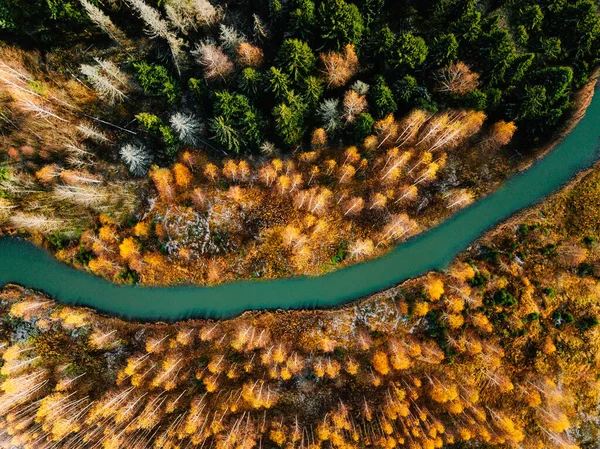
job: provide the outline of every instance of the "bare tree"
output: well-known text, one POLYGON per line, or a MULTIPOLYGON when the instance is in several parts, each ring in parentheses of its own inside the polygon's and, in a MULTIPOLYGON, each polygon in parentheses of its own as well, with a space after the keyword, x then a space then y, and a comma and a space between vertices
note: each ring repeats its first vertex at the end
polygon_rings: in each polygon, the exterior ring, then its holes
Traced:
POLYGON ((448 193, 445 197, 447 204, 447 208, 461 208, 466 206, 472 203, 474 199, 474 194, 466 189, 459 189, 448 193))
POLYGON ((68 122, 68 120, 60 116, 55 113, 48 107, 42 104, 41 104, 30 98, 25 98, 21 101, 21 105, 25 111, 30 112, 34 114, 39 118, 47 120, 50 118, 54 118, 60 121, 64 122, 68 122))
POLYGON ((100 8, 92 4, 87 0, 80 0, 90 19, 91 20, 106 33, 117 43, 121 45, 125 40, 125 36, 123 33, 100 8))
POLYGON ((122 102, 126 97, 124 92, 114 85, 112 81, 102 74, 100 69, 97 65, 96 67, 86 64, 82 64, 80 67, 80 71, 85 75, 99 96, 107 101, 112 105, 122 102))
POLYGON ((270 33, 267 27, 264 23, 262 19, 256 14, 253 14, 253 27, 255 36, 259 39, 259 40, 263 38, 268 39, 270 35, 270 33))
POLYGON ((167 41, 171 50, 172 56, 178 72, 183 61, 184 54, 183 50, 184 42, 171 30, 167 21, 162 18, 159 11, 146 4, 143 0, 128 0, 134 9, 138 12, 140 17, 146 25, 148 33, 153 38, 161 37, 167 41))
POLYGON ((16 228, 47 234, 57 231, 65 227, 67 223, 65 220, 58 218, 50 218, 46 216, 38 214, 34 214, 19 212, 17 212, 10 217, 10 224, 16 228))
POLYGON ((143 0, 129 0, 132 6, 139 14, 139 16, 146 25, 148 34, 153 38, 160 37, 166 39, 172 33, 167 22, 161 16, 159 11, 148 5, 143 0))
POLYGON ((99 58, 94 58, 98 65, 104 72, 107 76, 111 77, 115 81, 119 83, 123 88, 127 87, 130 83, 129 77, 116 66, 112 61, 99 58))
POLYGON ((472 91, 478 87, 479 81, 479 75, 471 71, 467 65, 460 61, 442 69, 436 73, 435 78, 438 85, 436 89, 437 91, 454 95, 462 96, 472 91))
POLYGON ((199 136, 202 132, 202 125, 193 114, 188 114, 177 112, 170 117, 170 122, 173 129, 177 134, 180 141, 187 145, 197 145, 199 136))
POLYGON ((121 158, 122 160, 128 168, 130 172, 136 176, 144 176, 148 171, 152 158, 151 154, 141 145, 137 145, 129 143, 121 147, 120 152, 121 158))
POLYGON ((348 90, 345 94, 343 103, 344 119, 348 122, 353 122, 355 118, 365 110, 367 106, 367 101, 365 95, 359 95, 356 91, 352 90, 348 90))
POLYGON ((234 27, 222 24, 221 23, 220 28, 219 39, 223 48, 231 52, 235 51, 239 46, 243 42, 246 40, 245 36, 241 33, 237 31, 234 27))
POLYGON ((92 125, 87 123, 82 123, 77 126, 77 130, 82 134, 84 138, 90 139, 98 143, 107 143, 111 141, 100 131, 92 125))
POLYGON ((104 206, 115 202, 116 198, 106 189, 102 187, 89 185, 80 185, 76 186, 70 185, 60 185, 55 187, 52 195, 59 201, 68 201, 86 207, 100 209, 104 206))
POLYGON ((16 206, 11 203, 6 199, 0 197, 0 224, 4 223, 10 219, 11 213, 12 210, 17 208, 17 206, 16 206))
POLYGON ((278 153, 276 152, 278 151, 276 147, 272 142, 266 141, 260 145, 260 152, 265 156, 269 157, 273 156, 278 153))
POLYGON ((196 29, 196 24, 194 16, 192 3, 188 1, 172 0, 165 5, 165 10, 169 19, 174 27, 180 30, 183 34, 187 34, 190 28, 196 29))
POLYGON ((323 65, 323 72, 329 87, 340 87, 346 84, 359 70, 359 62, 353 45, 348 44, 345 48, 343 54, 335 52, 323 53, 319 56, 323 65))
POLYGON ((210 43, 200 43, 197 47, 194 53, 198 58, 199 63, 205 68, 205 77, 208 79, 213 79, 219 77, 224 78, 234 71, 234 66, 228 56, 218 47, 214 44, 210 43))
POLYGON ((350 244, 348 248, 349 254, 355 259, 361 259, 370 255, 374 252, 374 245, 372 240, 368 239, 358 239, 350 244))
POLYGON ((196 30, 198 26, 203 26, 212 24, 219 18, 219 11, 207 0, 169 0, 165 6, 165 10, 169 19, 173 25, 185 34, 191 29, 196 30))
POLYGON ((194 9, 196 17, 197 22, 201 25, 210 25, 214 23, 219 19, 220 15, 220 11, 211 4, 209 0, 192 0, 191 3, 194 9))

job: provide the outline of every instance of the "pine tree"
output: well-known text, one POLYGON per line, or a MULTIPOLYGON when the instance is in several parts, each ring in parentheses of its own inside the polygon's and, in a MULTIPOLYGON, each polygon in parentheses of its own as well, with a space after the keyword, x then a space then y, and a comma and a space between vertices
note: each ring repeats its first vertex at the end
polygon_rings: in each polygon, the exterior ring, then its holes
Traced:
POLYGON ((170 48, 172 57, 176 67, 179 72, 183 63, 184 54, 182 48, 184 44, 170 28, 168 22, 161 17, 159 11, 146 4, 143 0, 127 0, 137 12, 146 25, 148 33, 154 38, 162 38, 166 40, 170 48))
POLYGON ((296 144, 303 136, 305 131, 304 126, 304 114, 302 110, 297 107, 283 103, 277 106, 273 110, 273 114, 275 121, 275 126, 278 134, 285 144, 290 145, 296 144))
POLYGON ((317 20, 321 33, 321 37, 326 41, 330 42, 333 47, 340 50, 346 44, 358 45, 361 43, 365 30, 363 18, 357 6, 342 0, 325 0, 320 4, 317 14, 317 20))
POLYGON ((210 126, 214 134, 214 139, 225 148, 229 151, 232 151, 236 153, 240 152, 242 147, 242 143, 237 132, 227 121, 222 115, 212 119, 210 126))
POLYGON ((382 76, 377 76, 374 83, 369 92, 369 103, 373 109, 376 118, 381 118, 394 113, 397 109, 397 105, 395 101, 391 90, 382 76))
POLYGON ((306 78, 315 68, 316 58, 307 43, 296 39, 286 39, 283 43, 279 50, 278 57, 279 64, 286 73, 296 82, 306 78))

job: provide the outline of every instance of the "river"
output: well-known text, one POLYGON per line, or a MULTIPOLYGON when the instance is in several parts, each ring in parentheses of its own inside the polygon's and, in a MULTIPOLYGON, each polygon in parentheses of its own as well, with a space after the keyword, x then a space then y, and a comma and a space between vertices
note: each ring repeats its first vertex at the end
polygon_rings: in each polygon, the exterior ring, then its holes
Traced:
POLYGON ((212 287, 159 287, 119 286, 61 263, 48 253, 21 239, 0 238, 0 285, 14 283, 45 292, 62 303, 90 307, 101 312, 128 319, 146 321, 172 321, 189 318, 227 318, 251 309, 298 309, 331 307, 369 295, 431 270, 444 268, 462 251, 487 230, 524 208, 540 201, 561 187, 582 170, 591 167, 598 158, 600 147, 600 95, 595 95, 583 118, 571 133, 547 155, 524 172, 514 175, 497 191, 456 214, 443 223, 399 245, 383 257, 318 277, 236 282, 212 287))

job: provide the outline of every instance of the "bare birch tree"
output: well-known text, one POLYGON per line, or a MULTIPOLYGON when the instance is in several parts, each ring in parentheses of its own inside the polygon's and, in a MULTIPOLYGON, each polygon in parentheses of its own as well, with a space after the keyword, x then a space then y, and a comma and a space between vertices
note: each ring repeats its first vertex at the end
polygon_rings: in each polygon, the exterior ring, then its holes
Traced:
POLYGON ((205 77, 208 79, 213 79, 219 77, 224 79, 233 72, 234 66, 229 58, 219 47, 212 43, 205 42, 198 45, 196 49, 193 53, 198 58, 198 62, 205 68, 205 77))

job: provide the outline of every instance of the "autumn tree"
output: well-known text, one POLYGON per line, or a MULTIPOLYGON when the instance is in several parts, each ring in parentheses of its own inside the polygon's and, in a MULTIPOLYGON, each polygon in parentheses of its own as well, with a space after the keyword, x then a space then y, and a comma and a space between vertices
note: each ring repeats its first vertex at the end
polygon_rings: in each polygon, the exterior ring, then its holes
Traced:
POLYGON ((229 58, 220 48, 213 44, 203 43, 198 45, 195 51, 199 62, 204 68, 204 75, 208 80, 219 78, 224 79, 232 73, 234 69, 234 65, 229 58))
POLYGON ((237 53, 239 62, 243 65, 251 67, 256 67, 260 66, 262 62, 264 57, 264 53, 261 49, 246 42, 242 42, 237 48, 237 53))
POLYGON ((323 71, 329 87, 335 88, 343 86, 359 71, 359 62, 353 45, 349 44, 344 47, 344 53, 335 52, 323 53, 320 56, 321 62, 323 66, 323 71))
POLYGON ((489 132, 489 134, 485 141, 486 145, 493 149, 501 147, 507 145, 511 141, 513 136, 517 129, 516 125, 512 122, 499 121, 494 124, 489 132))
POLYGON ((440 70, 436 73, 437 90, 440 92, 457 96, 463 96, 477 88, 479 83, 479 75, 471 71, 467 65, 460 61, 457 62, 440 70))

